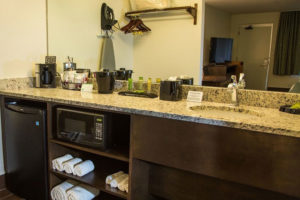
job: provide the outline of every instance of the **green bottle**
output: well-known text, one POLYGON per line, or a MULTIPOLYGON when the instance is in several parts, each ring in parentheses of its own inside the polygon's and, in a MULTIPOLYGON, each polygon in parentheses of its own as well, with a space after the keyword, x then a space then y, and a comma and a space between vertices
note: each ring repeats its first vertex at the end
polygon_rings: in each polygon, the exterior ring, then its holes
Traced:
POLYGON ((133 89, 133 82, 132 78, 129 78, 128 81, 128 91, 132 91, 133 89))

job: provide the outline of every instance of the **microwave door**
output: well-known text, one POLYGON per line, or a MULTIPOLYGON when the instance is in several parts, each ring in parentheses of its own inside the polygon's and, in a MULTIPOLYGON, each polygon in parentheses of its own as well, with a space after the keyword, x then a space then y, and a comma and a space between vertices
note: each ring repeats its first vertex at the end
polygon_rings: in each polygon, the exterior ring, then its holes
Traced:
POLYGON ((63 140, 68 141, 79 144, 95 147, 103 148, 105 145, 105 140, 104 135, 105 129, 105 115, 78 111, 74 110, 64 109, 57 108, 57 137, 63 140))

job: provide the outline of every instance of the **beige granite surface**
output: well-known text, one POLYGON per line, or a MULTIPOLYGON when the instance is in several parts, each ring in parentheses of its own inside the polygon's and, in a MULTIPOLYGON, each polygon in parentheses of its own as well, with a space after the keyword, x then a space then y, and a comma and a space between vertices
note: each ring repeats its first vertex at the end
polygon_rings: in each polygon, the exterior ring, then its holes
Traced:
MULTIPOLYGON (((274 108, 276 109, 283 105, 291 105, 297 102, 300 102, 300 94, 283 92, 275 92, 255 90, 248 90, 244 89, 242 90, 238 90, 238 97, 240 105, 261 107, 270 108, 274 108)), ((203 101, 222 103, 231 103, 231 95, 230 91, 226 88, 216 87, 198 86, 194 85, 190 86, 191 85, 182 85, 182 98, 186 100, 189 91, 199 91, 203 92, 203 101)), ((116 81, 116 91, 122 91, 127 90, 127 81, 116 81)), ((152 85, 151 92, 155 94, 159 95, 159 84, 153 83, 152 85)), ((144 90, 147 91, 147 85, 148 84, 144 83, 144 90)))
POLYGON ((150 99, 120 96, 116 93, 107 95, 94 93, 89 93, 85 94, 77 91, 72 91, 60 89, 45 89, 27 88, 29 89, 15 90, 1 90, 0 94, 9 96, 25 98, 50 102, 63 103, 74 105, 78 105, 87 107, 112 111, 117 111, 131 114, 135 114, 165 118, 213 125, 243 129, 256 131, 280 135, 290 136, 300 138, 300 115, 294 115, 278 111, 277 109, 247 106, 240 106, 241 110, 246 110, 251 114, 246 114, 243 112, 233 112, 220 109, 215 110, 214 107, 228 107, 228 104, 207 102, 203 102, 201 106, 210 106, 214 110, 206 111, 201 111, 201 109, 191 110, 190 106, 199 106, 198 104, 185 102, 185 100, 177 102, 162 101, 158 99, 150 99))
POLYGON ((31 77, 27 77, 23 78, 19 78, 5 79, 0 79, 0 90, 4 90, 8 89, 13 90, 19 89, 23 89, 31 87, 33 87, 33 78, 31 77))
MULTIPOLYGON (((300 102, 300 94, 281 92, 276 92, 253 90, 238 90, 238 97, 240 105, 260 107, 271 108, 279 109, 278 108, 283 105, 291 105, 297 102, 300 102)), ((185 99, 187 98, 188 91, 201 91, 204 93, 203 100, 208 102, 227 103, 227 104, 231 102, 231 95, 227 88, 200 86, 192 85, 194 86, 184 85, 182 87, 182 98, 185 99)), ((10 90, 32 88, 34 82, 34 78, 29 77, 26 78, 0 79, 0 90, 4 90, 8 89, 10 90)), ((128 87, 127 81, 116 81, 115 86, 115 92, 126 91, 128 87)), ((152 86, 152 93, 159 95, 159 84, 153 83, 152 86)), ((95 89, 98 88, 95 79, 93 82, 95 89)), ((147 83, 144 83, 144 90, 147 91, 147 83)), ((57 83, 60 79, 58 78, 57 83)))

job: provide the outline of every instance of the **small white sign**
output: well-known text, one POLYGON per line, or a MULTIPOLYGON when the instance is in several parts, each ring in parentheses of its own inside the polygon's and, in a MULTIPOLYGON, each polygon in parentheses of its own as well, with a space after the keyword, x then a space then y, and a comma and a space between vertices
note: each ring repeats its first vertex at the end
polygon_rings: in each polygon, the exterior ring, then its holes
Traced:
POLYGON ((195 91, 190 91, 188 92, 187 101, 190 102, 194 102, 201 103, 203 98, 203 92, 195 91))
POLYGON ((82 92, 90 92, 90 94, 93 90, 93 84, 82 84, 81 91, 82 92))

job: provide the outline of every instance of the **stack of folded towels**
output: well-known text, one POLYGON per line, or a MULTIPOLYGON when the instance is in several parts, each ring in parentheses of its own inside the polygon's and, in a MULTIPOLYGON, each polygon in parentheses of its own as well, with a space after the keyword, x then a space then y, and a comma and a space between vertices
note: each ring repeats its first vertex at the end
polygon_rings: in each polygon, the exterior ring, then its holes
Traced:
POLYGON ((67 154, 63 156, 52 160, 52 166, 54 170, 57 170, 61 172, 65 171, 66 173, 76 175, 81 177, 89 173, 95 169, 95 167, 92 161, 90 160, 83 161, 81 158, 73 158, 73 156, 69 154, 67 154))
POLYGON ((91 200, 98 196, 100 192, 99 190, 89 186, 82 184, 78 184, 77 182, 70 180, 68 180, 54 187, 51 191, 51 196, 52 200, 91 200))
POLYGON ((119 171, 119 172, 113 174, 106 177, 106 184, 110 185, 113 188, 117 188, 122 191, 124 191, 128 193, 128 174, 124 173, 123 171, 119 171))

